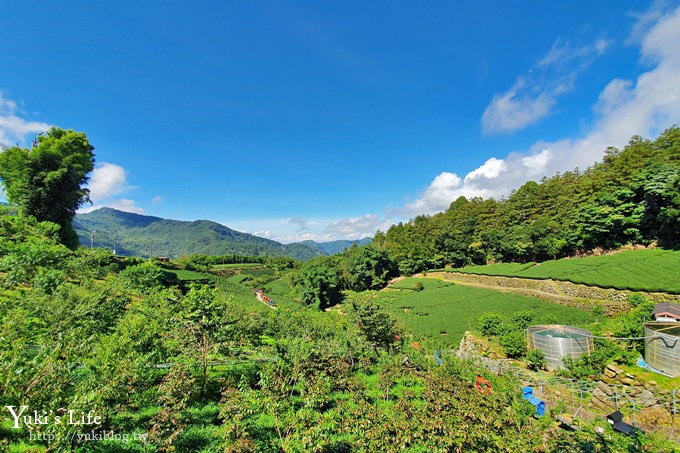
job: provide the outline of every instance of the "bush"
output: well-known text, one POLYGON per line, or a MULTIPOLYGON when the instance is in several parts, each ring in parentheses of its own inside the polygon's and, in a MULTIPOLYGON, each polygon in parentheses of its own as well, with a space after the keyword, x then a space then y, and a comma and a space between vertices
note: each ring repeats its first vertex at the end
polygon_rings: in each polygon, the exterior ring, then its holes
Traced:
POLYGON ((605 314, 605 310, 603 306, 598 304, 599 305, 595 305, 591 310, 591 312, 595 317, 599 317, 604 315, 605 314))
POLYGON ((481 332, 485 336, 498 336, 502 334, 504 330, 504 318, 499 313, 495 312, 487 312, 482 314, 479 318, 478 322, 481 332))
POLYGON ((552 313, 544 316, 542 319, 543 324, 550 325, 554 325, 559 324, 558 318, 553 314, 552 313))
POLYGON ((418 292, 422 291, 424 290, 424 286, 422 282, 415 282, 413 289, 418 292))
POLYGON ((507 333, 500 338, 500 342, 509 358, 520 358, 525 356, 527 352, 526 339, 525 341, 524 332, 518 330, 507 333))
POLYGON ((149 262, 127 267, 119 274, 129 287, 137 287, 151 289, 161 287, 165 279, 164 273, 160 268, 149 262))
POLYGON ((536 316, 535 312, 530 310, 525 310, 523 311, 519 311, 514 313, 510 320, 515 328, 523 330, 527 328, 535 318, 536 316))
POLYGON ((564 369, 560 371, 560 375, 570 378, 581 379, 598 379, 603 372, 606 365, 610 362, 618 362, 631 365, 635 355, 626 352, 622 347, 612 341, 601 339, 596 339, 594 351, 590 354, 584 354, 577 360, 567 357, 563 358, 564 369))
POLYGON ((528 368, 532 370, 537 371, 545 368, 547 364, 544 353, 540 350, 536 349, 531 349, 526 355, 526 360, 528 368))
POLYGON ((636 308, 647 301, 645 297, 638 293, 632 293, 634 294, 630 294, 627 296, 627 300, 631 305, 632 307, 636 308))
POLYGON ((39 268, 36 273, 33 283, 33 287, 44 294, 51 295, 58 286, 65 281, 65 277, 62 271, 54 269, 39 268))

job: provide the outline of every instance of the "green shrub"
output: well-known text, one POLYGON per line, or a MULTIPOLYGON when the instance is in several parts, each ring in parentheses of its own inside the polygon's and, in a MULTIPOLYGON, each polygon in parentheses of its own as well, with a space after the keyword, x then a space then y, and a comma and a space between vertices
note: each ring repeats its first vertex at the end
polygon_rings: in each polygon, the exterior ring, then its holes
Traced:
POLYGON ((603 372, 606 365, 611 362, 617 362, 631 365, 634 359, 634 354, 628 353, 619 345, 611 341, 603 339, 595 339, 595 346, 594 351, 590 354, 584 354, 579 359, 575 359, 567 357, 563 358, 564 369, 560 371, 560 375, 570 378, 581 379, 598 379, 603 372))
POLYGON ((513 328, 523 330, 527 328, 536 317, 536 312, 529 310, 524 310, 513 313, 510 319, 513 328))
POLYGON ((422 282, 418 281, 416 283, 415 281, 413 288, 414 290, 419 292, 424 290, 424 286, 422 282))
POLYGON ((525 356, 527 352, 527 346, 523 331, 516 330, 505 334, 500 338, 500 342, 504 349, 509 358, 520 358, 525 356))
POLYGON ((627 300, 631 305, 632 307, 636 308, 640 305, 648 301, 645 297, 638 293, 632 293, 627 296, 627 300))
POLYGON ((594 316, 599 317, 604 315, 605 314, 605 310, 603 306, 598 304, 599 305, 595 305, 591 310, 591 312, 594 316))
POLYGON ((502 334, 504 330, 504 318, 499 313, 495 312, 487 312, 482 314, 479 318, 478 322, 481 332, 485 336, 498 336, 502 334))
POLYGON ((121 278, 124 280, 129 287, 136 287, 150 289, 161 287, 165 279, 165 275, 162 269, 151 263, 149 262, 127 267, 120 273, 121 278))
POLYGON ((65 277, 62 271, 54 269, 39 268, 36 273, 33 283, 33 287, 44 294, 51 295, 58 286, 65 281, 65 277))
POLYGON ((537 371, 545 368, 547 363, 545 359, 544 353, 540 350, 536 349, 531 349, 526 355, 526 360, 528 368, 532 370, 537 371))
POLYGON ((559 324, 559 322, 558 317, 551 313, 546 315, 542 318, 542 320, 543 324, 550 325, 554 325, 559 324))

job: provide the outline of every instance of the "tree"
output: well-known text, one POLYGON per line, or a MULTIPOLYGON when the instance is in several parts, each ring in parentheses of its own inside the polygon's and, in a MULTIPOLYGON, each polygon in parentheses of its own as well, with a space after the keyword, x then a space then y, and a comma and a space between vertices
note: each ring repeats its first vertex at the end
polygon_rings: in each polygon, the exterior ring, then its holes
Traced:
POLYGON ((369 246, 359 247, 355 244, 343 254, 342 267, 344 267, 344 288, 359 291, 380 289, 387 285, 391 277, 398 276, 396 264, 392 261, 387 253, 369 246))
POLYGON ((381 348, 390 352, 396 346, 396 342, 401 333, 396 321, 389 313, 384 310, 372 299, 353 299, 351 304, 354 317, 358 323, 360 330, 363 335, 376 349, 381 348))
POLYGON ((56 128, 52 128, 45 134, 39 136, 30 150, 17 146, 4 149, 0 154, 0 177, 5 187, 8 200, 17 205, 24 214, 33 216, 40 221, 52 221, 60 226, 60 237, 62 242, 72 248, 78 247, 78 238, 71 224, 77 209, 85 202, 89 201, 89 190, 83 187, 89 180, 88 174, 94 169, 94 158, 93 149, 84 133, 56 128))
POLYGON ((326 260, 320 259, 307 261, 293 277, 293 282, 303 302, 307 305, 313 305, 318 306, 322 310, 332 305, 336 302, 340 295, 339 290, 338 278, 334 270, 326 264, 326 260))

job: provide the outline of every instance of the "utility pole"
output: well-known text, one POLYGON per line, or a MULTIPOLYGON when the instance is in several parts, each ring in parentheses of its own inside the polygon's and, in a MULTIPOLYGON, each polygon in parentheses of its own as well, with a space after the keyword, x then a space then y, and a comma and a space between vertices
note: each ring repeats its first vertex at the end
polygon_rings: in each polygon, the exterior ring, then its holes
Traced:
POLYGON ((153 238, 149 238, 149 248, 150 252, 149 254, 149 258, 150 260, 153 256, 152 239, 153 238))
POLYGON ((92 249, 93 248, 95 233, 96 233, 96 229, 92 231, 90 239, 91 239, 91 244, 90 248, 92 249))

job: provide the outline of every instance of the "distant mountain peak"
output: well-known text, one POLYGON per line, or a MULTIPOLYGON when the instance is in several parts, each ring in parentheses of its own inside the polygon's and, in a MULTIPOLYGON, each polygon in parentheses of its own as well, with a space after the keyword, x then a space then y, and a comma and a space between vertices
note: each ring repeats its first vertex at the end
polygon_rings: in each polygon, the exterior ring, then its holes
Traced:
POLYGON ((122 211, 112 208, 105 207, 86 213, 76 215, 73 224, 79 236, 81 244, 89 246, 94 232, 94 246, 112 248, 122 255, 145 256, 153 255, 175 257, 192 254, 220 255, 231 254, 258 256, 289 256, 293 258, 304 260, 325 254, 318 249, 302 244, 284 244, 268 239, 237 231, 210 220, 180 221, 122 211))

